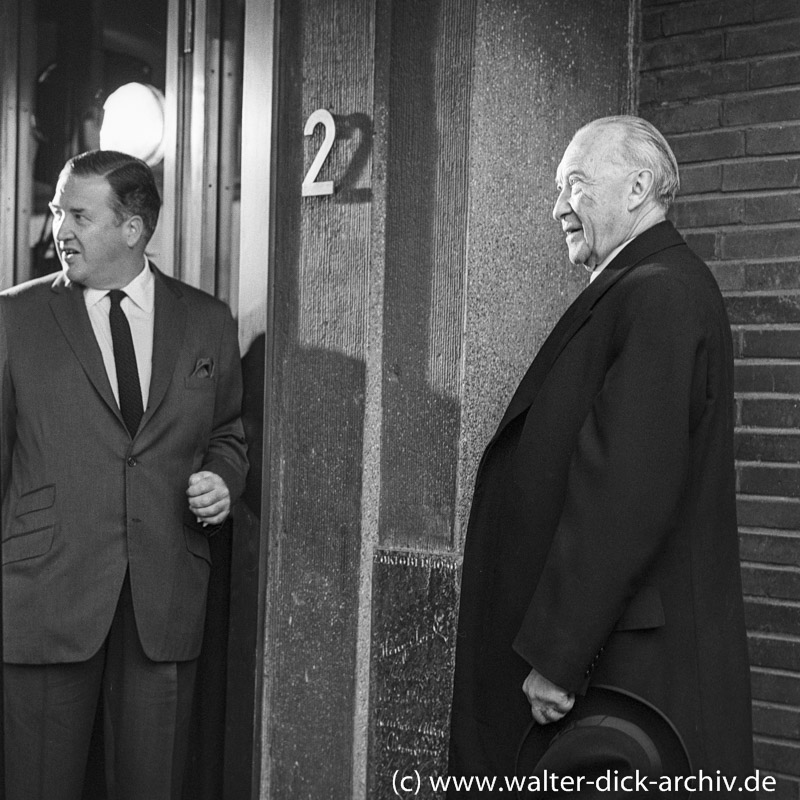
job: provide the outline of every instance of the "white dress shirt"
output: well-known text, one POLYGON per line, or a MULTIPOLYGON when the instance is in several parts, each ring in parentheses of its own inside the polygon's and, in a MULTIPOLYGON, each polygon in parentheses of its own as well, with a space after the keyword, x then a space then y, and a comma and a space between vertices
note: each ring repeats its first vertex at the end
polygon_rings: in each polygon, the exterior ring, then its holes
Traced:
MULTIPOLYGON (((152 361, 154 330, 154 309, 155 279, 146 258, 144 268, 128 285, 122 288, 126 295, 121 302, 121 307, 129 322, 135 352, 144 410, 147 406, 152 369, 152 361)), ((84 299, 97 342, 100 348, 106 370, 115 398, 119 405, 119 394, 111 331, 109 319, 110 301, 108 290, 85 288, 84 299)))

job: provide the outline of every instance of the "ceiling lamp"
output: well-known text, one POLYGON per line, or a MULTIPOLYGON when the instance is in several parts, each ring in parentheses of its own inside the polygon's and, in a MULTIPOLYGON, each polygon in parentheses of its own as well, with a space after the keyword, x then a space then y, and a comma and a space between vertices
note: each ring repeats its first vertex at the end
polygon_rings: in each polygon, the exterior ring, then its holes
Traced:
POLYGON ((104 104, 104 114, 100 134, 100 148, 106 150, 115 150, 127 153, 142 159, 151 167, 161 162, 164 156, 164 135, 165 131, 164 114, 165 99, 163 93, 153 86, 140 83, 128 83, 118 88, 109 95, 104 104))

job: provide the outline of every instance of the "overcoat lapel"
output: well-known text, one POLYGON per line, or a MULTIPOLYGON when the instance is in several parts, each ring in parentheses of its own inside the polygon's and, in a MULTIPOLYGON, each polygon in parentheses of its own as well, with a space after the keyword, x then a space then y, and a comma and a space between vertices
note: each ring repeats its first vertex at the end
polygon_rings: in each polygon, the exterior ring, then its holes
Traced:
POLYGON ((52 286, 54 294, 50 301, 52 311, 63 334, 90 381, 104 401, 124 426, 122 417, 107 375, 102 355, 93 330, 85 304, 82 285, 68 282, 62 273, 56 279, 52 286))
POLYGON ((583 290, 562 317, 544 343, 517 389, 504 415, 492 440, 493 443, 508 424, 532 404, 550 370, 568 343, 590 318, 594 308, 611 288, 628 272, 649 256, 660 250, 685 243, 670 222, 663 222, 654 226, 629 243, 608 265, 598 277, 583 290))
POLYGON ((154 332, 153 343, 152 371, 148 404, 141 421, 140 430, 144 428, 163 400, 174 373, 175 364, 183 342, 186 323, 187 308, 179 293, 168 284, 160 272, 153 266, 155 278, 154 332))

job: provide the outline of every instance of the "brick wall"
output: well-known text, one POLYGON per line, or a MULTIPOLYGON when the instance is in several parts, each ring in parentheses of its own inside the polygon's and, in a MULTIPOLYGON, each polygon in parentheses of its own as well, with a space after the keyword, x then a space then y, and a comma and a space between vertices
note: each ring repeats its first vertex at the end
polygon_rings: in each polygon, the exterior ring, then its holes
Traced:
POLYGON ((642 0, 641 31, 640 113, 665 132, 681 165, 682 190, 671 217, 693 247, 711 266, 726 296, 736 347, 737 459, 742 566, 751 655, 756 767, 777 777, 777 791, 763 797, 800 799, 800 0, 642 0))

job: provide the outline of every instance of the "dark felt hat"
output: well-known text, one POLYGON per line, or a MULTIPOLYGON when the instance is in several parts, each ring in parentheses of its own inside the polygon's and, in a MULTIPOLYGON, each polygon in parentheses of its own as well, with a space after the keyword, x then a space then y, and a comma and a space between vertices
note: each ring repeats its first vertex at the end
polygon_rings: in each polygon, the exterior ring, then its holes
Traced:
POLYGON ((636 695, 614 687, 592 686, 583 697, 578 697, 571 712, 558 722, 543 726, 533 723, 526 730, 517 753, 516 776, 529 778, 520 797, 562 798, 566 796, 584 798, 620 798, 653 797, 677 799, 687 797, 687 792, 661 791, 667 785, 658 781, 664 777, 688 776, 692 774, 691 762, 679 733, 669 719, 656 707, 636 695), (636 778, 648 781, 645 790, 641 781, 637 792, 636 778), (558 783, 564 778, 573 778, 571 783, 558 783), (579 792, 577 780, 582 775, 579 792))

